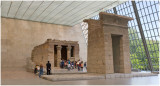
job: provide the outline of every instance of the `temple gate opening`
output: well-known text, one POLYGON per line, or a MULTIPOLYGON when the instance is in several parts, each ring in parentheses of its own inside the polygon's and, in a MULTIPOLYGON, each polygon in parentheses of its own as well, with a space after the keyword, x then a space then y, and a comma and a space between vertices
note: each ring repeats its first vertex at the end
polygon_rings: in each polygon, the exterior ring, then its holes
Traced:
POLYGON ((112 45, 113 57, 113 61, 114 73, 120 73, 121 66, 120 68, 121 63, 120 59, 123 58, 119 55, 123 52, 121 51, 122 49, 121 48, 123 47, 119 45, 123 45, 119 43, 122 43, 119 41, 122 41, 122 35, 111 35, 112 39, 112 45))

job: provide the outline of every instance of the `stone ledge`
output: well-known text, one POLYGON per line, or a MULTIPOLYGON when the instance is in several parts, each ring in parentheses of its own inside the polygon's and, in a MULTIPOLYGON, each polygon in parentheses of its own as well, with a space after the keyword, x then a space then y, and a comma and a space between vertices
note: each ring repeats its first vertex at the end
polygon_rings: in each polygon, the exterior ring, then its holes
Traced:
POLYGON ((106 74, 106 79, 117 78, 125 78, 136 77, 140 77, 153 76, 157 76, 159 74, 147 73, 134 73, 128 74, 120 73, 117 73, 113 74, 106 74))

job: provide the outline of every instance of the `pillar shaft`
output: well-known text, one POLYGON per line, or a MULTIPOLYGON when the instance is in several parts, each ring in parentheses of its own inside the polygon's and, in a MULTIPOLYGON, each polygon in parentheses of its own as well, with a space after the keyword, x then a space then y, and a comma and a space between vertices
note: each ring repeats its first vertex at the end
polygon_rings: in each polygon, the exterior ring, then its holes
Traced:
POLYGON ((68 61, 71 57, 71 47, 72 46, 68 45, 67 50, 67 59, 68 61))
POLYGON ((57 67, 60 67, 61 55, 61 47, 62 49, 61 45, 58 45, 57 48, 57 67))

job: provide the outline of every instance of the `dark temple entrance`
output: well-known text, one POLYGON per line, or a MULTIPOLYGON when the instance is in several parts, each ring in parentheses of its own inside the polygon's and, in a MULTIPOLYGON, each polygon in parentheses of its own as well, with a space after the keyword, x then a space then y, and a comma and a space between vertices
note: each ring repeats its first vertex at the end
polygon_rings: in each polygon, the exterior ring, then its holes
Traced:
POLYGON ((66 60, 67 60, 67 46, 62 45, 61 54, 61 59, 66 60))
POLYGON ((54 61, 54 66, 57 67, 57 46, 59 45, 54 45, 54 58, 55 56, 54 61))

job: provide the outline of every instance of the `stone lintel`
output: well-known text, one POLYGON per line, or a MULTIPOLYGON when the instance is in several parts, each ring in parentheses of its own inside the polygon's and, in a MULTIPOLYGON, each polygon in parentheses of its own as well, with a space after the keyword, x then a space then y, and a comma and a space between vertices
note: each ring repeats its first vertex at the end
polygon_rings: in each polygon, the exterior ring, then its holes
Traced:
POLYGON ((129 17, 123 16, 122 16, 110 13, 100 12, 102 13, 99 13, 101 23, 104 24, 108 23, 109 24, 117 26, 125 26, 126 27, 128 23, 128 21, 132 20, 134 19, 129 17))
POLYGON ((78 44, 78 41, 70 41, 64 40, 60 40, 52 39, 54 40, 50 39, 46 39, 48 40, 44 43, 58 44, 65 45, 72 44, 70 45, 74 44, 78 44))
POLYGON ((124 16, 119 15, 110 13, 102 12, 99 13, 100 19, 103 19, 103 16, 114 17, 118 19, 122 19, 130 21, 131 20, 133 20, 133 18, 124 16))
POLYGON ((112 26, 117 27, 121 27, 126 29, 130 28, 127 26, 119 25, 115 24, 103 23, 103 25, 112 26))

